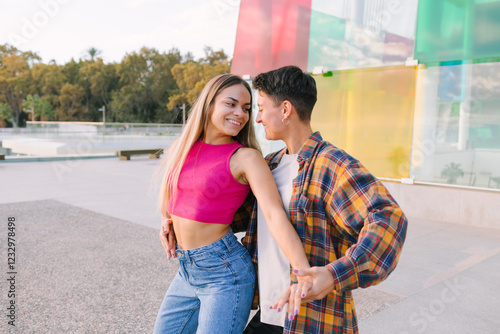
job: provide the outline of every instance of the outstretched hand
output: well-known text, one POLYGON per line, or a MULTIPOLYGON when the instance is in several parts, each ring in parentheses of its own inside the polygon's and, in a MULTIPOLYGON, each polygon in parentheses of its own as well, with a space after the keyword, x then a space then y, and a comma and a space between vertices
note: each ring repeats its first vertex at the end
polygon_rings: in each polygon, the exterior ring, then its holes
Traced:
POLYGON ((315 300, 322 299, 329 293, 335 289, 335 282, 333 277, 329 270, 325 267, 312 267, 307 269, 295 270, 293 271, 299 282, 298 284, 294 284, 287 288, 280 299, 275 302, 270 308, 281 310, 288 302, 288 311, 290 315, 296 316, 300 308, 300 303, 304 304, 315 300))
POLYGON ((167 255, 167 259, 171 259, 172 257, 177 258, 176 249, 176 244, 175 233, 172 224, 173 223, 172 219, 164 216, 162 216, 162 220, 161 227, 159 234, 160 239, 163 247, 167 255))
POLYGON ((303 302, 303 298, 307 296, 312 286, 312 281, 309 277, 301 278, 297 277, 298 279, 298 283, 290 285, 285 291, 280 299, 271 306, 271 309, 276 309, 278 313, 284 310, 285 304, 288 304, 288 315, 290 322, 296 317, 300 310, 300 307, 303 302))

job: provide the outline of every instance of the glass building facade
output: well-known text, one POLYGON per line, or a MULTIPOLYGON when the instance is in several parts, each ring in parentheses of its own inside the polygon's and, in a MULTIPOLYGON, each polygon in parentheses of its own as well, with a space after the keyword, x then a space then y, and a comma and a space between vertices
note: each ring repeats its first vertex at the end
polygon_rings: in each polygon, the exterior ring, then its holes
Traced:
POLYGON ((314 130, 320 130, 324 138, 356 157, 379 178, 399 180, 404 178, 416 183, 450 185, 465 187, 495 189, 500 188, 500 0, 346 0, 342 1, 316 0, 241 0, 237 34, 232 69, 233 74, 254 76, 261 72, 292 64, 314 74, 318 89, 318 102, 313 113, 312 125, 314 130))

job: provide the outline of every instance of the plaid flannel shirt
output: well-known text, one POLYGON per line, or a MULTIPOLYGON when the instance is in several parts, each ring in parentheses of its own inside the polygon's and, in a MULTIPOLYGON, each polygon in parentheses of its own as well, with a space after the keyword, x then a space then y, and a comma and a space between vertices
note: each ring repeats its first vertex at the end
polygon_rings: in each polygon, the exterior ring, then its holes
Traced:
MULTIPOLYGON (((359 161, 327 142, 316 131, 304 144, 298 153, 299 173, 293 183, 293 191, 289 207, 291 220, 304 246, 306 255, 311 266, 327 266, 334 278, 336 288, 323 299, 314 301, 302 306, 297 317, 291 322, 286 319, 284 333, 358 333, 355 310, 351 290, 377 284, 384 280, 395 268, 406 236, 407 220, 401 209, 384 186, 361 165, 359 161)), ((257 244, 257 217, 256 206, 250 195, 248 200, 235 217, 233 228, 241 231, 247 224, 250 211, 251 215, 243 243, 249 251, 255 265, 258 259, 257 244)), ((286 150, 282 149, 265 157, 272 171, 277 166, 286 150)), ((253 308, 258 307, 258 289, 256 289, 253 308)), ((291 281, 296 282, 296 276, 291 271, 291 281)))

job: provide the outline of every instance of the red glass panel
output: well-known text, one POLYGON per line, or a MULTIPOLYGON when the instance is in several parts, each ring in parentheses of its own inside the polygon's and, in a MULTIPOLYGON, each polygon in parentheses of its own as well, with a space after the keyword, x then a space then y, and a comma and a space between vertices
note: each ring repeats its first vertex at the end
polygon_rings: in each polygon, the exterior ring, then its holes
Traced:
POLYGON ((311 6, 311 0, 241 0, 236 40, 231 72, 240 75, 249 74, 254 76, 260 73, 287 65, 296 65, 306 72, 307 68, 307 62, 311 6))

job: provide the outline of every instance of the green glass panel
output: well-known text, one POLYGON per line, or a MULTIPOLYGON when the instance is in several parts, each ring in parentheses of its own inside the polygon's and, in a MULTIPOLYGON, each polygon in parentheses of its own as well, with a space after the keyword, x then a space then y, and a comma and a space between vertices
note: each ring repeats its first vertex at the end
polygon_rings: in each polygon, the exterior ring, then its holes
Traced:
POLYGON ((316 66, 325 66, 331 68, 336 68, 340 62, 344 60, 345 54, 342 50, 342 48, 345 43, 345 31, 346 29, 345 20, 337 17, 313 10, 311 13, 311 20, 308 55, 308 69, 311 70, 316 66))
POLYGON ((500 56, 500 1, 458 0, 419 0, 414 59, 418 59, 420 63, 425 63, 468 60, 478 62, 482 59, 487 59, 500 56))

